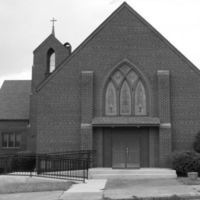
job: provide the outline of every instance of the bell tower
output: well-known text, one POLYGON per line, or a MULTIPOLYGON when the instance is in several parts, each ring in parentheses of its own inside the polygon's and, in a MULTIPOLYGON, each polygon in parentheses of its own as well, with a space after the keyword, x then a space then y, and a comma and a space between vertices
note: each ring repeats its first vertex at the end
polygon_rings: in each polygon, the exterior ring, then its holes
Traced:
POLYGON ((71 53, 71 45, 68 42, 68 45, 63 45, 55 36, 55 22, 58 21, 54 18, 53 17, 51 21, 52 23, 52 30, 50 35, 33 51, 33 57, 32 78, 32 90, 34 90, 38 87, 40 83, 46 79, 51 73, 53 73, 63 60, 67 58, 71 53))
POLYGON ((30 123, 30 128, 28 142, 29 151, 34 152, 36 151, 36 146, 37 126, 37 89, 40 84, 46 79, 54 73, 60 65, 62 61, 63 61, 69 57, 71 53, 71 46, 68 42, 68 45, 63 45, 55 36, 55 29, 54 24, 56 20, 54 18, 51 20, 52 24, 52 31, 50 35, 33 51, 33 56, 32 77, 31 93, 30 98, 30 117, 29 115, 30 123))

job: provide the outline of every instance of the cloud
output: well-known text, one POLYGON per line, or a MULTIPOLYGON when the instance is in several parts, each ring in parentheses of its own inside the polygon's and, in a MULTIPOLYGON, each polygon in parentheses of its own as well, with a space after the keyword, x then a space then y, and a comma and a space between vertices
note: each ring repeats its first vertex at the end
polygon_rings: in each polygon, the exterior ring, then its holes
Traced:
POLYGON ((110 4, 113 4, 124 1, 122 0, 110 0, 110 4))
POLYGON ((0 22, 1 26, 0 49, 0 80, 4 79, 12 79, 12 77, 19 77, 19 73, 23 75, 22 71, 29 70, 31 71, 32 61, 32 51, 51 33, 51 24, 49 20, 54 17, 58 20, 56 24, 56 36, 62 43, 69 42, 72 46, 73 50, 78 46, 119 6, 125 1, 139 13, 184 54, 193 62, 198 66, 200 66, 199 46, 200 44, 200 14, 199 10, 200 4, 199 0, 133 0, 75 0, 71 1, 61 0, 57 1, 53 0, 0 0, 0 22))

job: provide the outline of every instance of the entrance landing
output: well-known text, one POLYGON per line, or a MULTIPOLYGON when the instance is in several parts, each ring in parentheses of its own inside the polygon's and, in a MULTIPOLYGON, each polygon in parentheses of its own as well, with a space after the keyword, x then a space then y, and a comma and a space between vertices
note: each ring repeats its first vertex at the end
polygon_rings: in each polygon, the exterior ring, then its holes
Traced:
POLYGON ((149 168, 131 169, 121 169, 103 168, 91 168, 93 169, 89 169, 89 179, 132 179, 173 179, 177 178, 176 171, 171 169, 161 168, 149 168))

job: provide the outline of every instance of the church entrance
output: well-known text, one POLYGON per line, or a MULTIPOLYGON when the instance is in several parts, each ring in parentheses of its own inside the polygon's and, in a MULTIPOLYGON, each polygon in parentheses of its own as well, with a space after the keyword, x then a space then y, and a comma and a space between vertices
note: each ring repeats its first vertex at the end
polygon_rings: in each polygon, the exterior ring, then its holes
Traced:
POLYGON ((127 169, 143 167, 149 167, 149 129, 147 128, 125 127, 117 127, 115 128, 104 128, 103 135, 103 166, 105 167, 120 168, 125 168, 127 169))
POLYGON ((112 136, 112 143, 113 141, 112 148, 112 167, 115 168, 139 168, 140 166, 140 140, 139 135, 136 131, 136 133, 132 132, 128 129, 118 129, 112 136))

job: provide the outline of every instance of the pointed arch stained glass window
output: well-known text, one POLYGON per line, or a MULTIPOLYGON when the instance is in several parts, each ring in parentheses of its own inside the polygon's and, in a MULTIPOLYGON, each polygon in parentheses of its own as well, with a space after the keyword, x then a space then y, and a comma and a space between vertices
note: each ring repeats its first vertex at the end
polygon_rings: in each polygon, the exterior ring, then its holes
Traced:
POLYGON ((146 91, 141 79, 139 76, 130 66, 126 65, 122 65, 122 66, 118 68, 112 73, 108 83, 107 86, 105 94, 105 114, 108 115, 112 116, 121 115, 139 115, 137 116, 145 115, 147 114, 146 91))
POLYGON ((144 87, 141 81, 139 81, 136 88, 135 93, 135 115, 146 115, 146 96, 144 87))
POLYGON ((105 98, 106 104, 106 115, 116 115, 117 113, 117 109, 116 94, 116 90, 112 82, 110 82, 107 87, 105 98))
POLYGON ((131 94, 129 86, 127 82, 125 80, 121 88, 120 95, 120 114, 123 115, 130 115, 131 113, 131 94))

